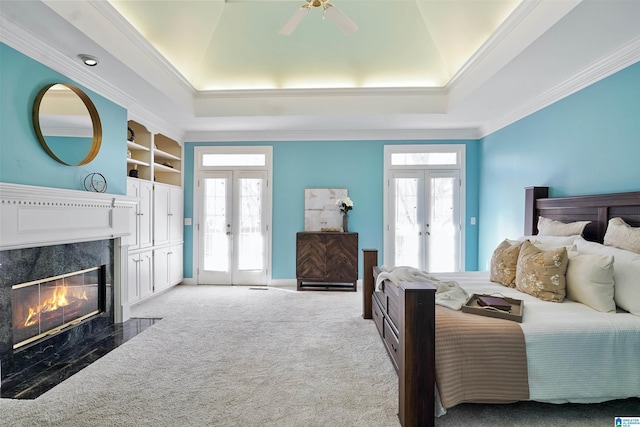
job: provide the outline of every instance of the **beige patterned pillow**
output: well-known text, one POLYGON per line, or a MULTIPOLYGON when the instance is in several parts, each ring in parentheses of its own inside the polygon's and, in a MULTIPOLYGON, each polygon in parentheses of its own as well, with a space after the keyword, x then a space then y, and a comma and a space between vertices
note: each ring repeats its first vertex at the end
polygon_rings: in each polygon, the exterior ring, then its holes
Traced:
POLYGON ((620 218, 611 218, 608 223, 604 238, 604 245, 611 246, 631 251, 636 253, 640 253, 640 228, 632 227, 620 218))
POLYGON ((519 255, 516 273, 516 289, 529 294, 542 300, 554 302, 562 302, 566 294, 566 273, 568 262, 567 249, 563 247, 548 251, 544 251, 537 248, 528 241, 524 241, 519 255))
POLYGON ((592 221, 578 221, 569 223, 565 223, 540 216, 538 222, 538 229, 539 235, 556 236, 567 236, 582 235, 584 228, 592 221))
POLYGON ((491 259, 490 281, 499 283, 509 287, 514 287, 515 283, 516 271, 519 253, 523 242, 513 242, 506 239, 495 249, 491 259))

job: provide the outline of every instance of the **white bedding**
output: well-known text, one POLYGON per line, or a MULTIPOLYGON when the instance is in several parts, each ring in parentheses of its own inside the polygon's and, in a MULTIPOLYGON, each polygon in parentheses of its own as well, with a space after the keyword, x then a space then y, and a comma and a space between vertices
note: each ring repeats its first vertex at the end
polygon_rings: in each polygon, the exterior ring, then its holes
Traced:
POLYGON ((530 400, 557 403, 592 403, 631 397, 640 397, 640 317, 625 312, 617 313, 602 313, 582 304, 565 299, 562 303, 546 302, 529 295, 489 281, 489 272, 467 272, 461 273, 432 274, 441 280, 456 281, 471 294, 493 293, 524 300, 523 321, 520 325, 525 337, 528 367, 530 400))

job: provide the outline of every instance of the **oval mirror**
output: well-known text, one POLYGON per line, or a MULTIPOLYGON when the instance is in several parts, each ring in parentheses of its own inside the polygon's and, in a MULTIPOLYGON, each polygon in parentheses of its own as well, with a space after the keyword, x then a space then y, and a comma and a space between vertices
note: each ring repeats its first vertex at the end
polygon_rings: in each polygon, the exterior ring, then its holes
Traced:
POLYGON ((36 134, 40 143, 46 152, 55 160, 65 165, 78 166, 91 162, 97 155, 101 146, 102 134, 101 122, 97 110, 88 95, 79 88, 68 84, 53 84, 45 87, 38 94, 34 103, 33 114, 33 121, 36 134))

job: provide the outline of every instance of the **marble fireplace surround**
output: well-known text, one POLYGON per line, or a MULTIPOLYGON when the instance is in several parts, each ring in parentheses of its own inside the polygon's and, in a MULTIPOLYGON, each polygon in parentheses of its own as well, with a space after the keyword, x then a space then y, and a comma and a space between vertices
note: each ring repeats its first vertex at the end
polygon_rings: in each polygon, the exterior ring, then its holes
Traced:
MULTIPOLYGON (((19 268, 10 260, 48 258, 49 269, 66 268, 68 253, 73 258, 87 258, 107 265, 108 285, 107 310, 97 322, 121 323, 129 318, 129 307, 126 286, 126 261, 127 247, 121 245, 121 237, 129 235, 135 216, 136 199, 128 196, 4 183, 0 184, 0 322, 9 324, 12 319, 6 318, 7 304, 11 303, 8 296, 14 281, 24 279, 24 265, 19 268)), ((0 376, 7 374, 0 370, 0 376)))

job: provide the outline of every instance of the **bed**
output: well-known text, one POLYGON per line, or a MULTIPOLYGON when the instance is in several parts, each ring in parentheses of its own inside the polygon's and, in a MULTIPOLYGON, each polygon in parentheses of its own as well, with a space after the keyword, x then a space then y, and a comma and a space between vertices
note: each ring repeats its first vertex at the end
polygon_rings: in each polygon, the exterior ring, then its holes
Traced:
POLYGON ((613 224, 607 236, 607 226, 618 218, 628 227, 640 227, 640 192, 573 197, 548 198, 548 187, 530 187, 525 190, 525 229, 518 241, 549 253, 561 247, 572 248, 572 293, 560 303, 545 301, 536 296, 489 280, 495 273, 483 272, 454 273, 433 275, 437 281, 394 283, 388 280, 376 284, 376 276, 381 271, 377 264, 377 250, 364 250, 364 317, 374 320, 399 377, 399 418, 403 426, 432 425, 440 407, 446 409, 465 402, 502 403, 526 400, 556 403, 591 403, 640 396, 640 254, 602 244, 606 237, 611 240, 613 224), (470 294, 496 294, 524 301, 524 313, 521 323, 452 310, 436 303, 438 281, 457 283, 470 294), (612 307, 601 307, 576 291, 576 282, 596 259, 607 257, 612 265, 609 271, 616 283, 605 289, 616 297, 612 307), (538 236, 540 217, 550 222, 582 224, 581 237, 538 236))

